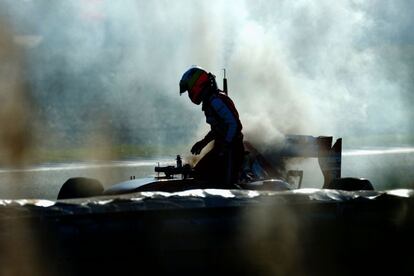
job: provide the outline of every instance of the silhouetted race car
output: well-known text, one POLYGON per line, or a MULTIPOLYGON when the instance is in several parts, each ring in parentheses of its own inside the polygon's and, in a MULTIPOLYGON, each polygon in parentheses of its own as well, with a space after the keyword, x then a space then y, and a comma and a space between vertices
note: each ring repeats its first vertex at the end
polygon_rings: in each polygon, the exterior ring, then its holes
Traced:
MULTIPOLYGON (((295 135, 289 135, 277 150, 273 149, 260 153, 250 142, 245 142, 246 153, 242 175, 239 182, 234 185, 233 189, 254 190, 283 191, 301 188, 303 177, 303 170, 285 170, 285 160, 292 157, 311 158, 317 158, 324 178, 323 188, 353 191, 358 190, 373 190, 373 186, 367 179, 351 178, 341 178, 341 171, 342 139, 338 139, 332 146, 333 137, 319 137, 295 135)), ((134 177, 127 181, 115 184, 105 190, 99 180, 80 177, 70 178, 63 184, 57 199, 79 198, 104 195, 115 195, 146 191, 176 192, 194 189, 207 189, 211 188, 220 189, 220 184, 197 180, 191 177, 193 168, 187 164, 183 165, 181 158, 178 154, 175 166, 157 166, 154 171, 158 175, 153 178, 146 178, 134 179, 134 177)))

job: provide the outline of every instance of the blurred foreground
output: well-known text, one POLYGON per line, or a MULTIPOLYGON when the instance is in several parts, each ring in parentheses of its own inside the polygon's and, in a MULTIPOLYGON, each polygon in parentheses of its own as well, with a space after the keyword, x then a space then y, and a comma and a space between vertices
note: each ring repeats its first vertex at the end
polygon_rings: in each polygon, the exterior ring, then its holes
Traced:
POLYGON ((412 271, 409 250, 414 244, 413 232, 414 228, 414 190, 349 192, 333 190, 314 190, 307 189, 285 192, 232 191, 228 190, 194 190, 171 194, 150 192, 113 197, 100 197, 81 200, 53 201, 40 200, 0 201, 0 275, 32 275, 129 274, 167 274, 194 275, 220 273, 248 275, 373 275, 386 272, 390 275, 403 275, 412 271))

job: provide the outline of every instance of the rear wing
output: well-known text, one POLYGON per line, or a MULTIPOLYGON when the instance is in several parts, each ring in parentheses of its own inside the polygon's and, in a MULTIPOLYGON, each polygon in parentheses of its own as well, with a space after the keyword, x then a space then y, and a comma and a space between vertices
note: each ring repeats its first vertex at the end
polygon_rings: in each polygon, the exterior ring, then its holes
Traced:
POLYGON ((257 151, 249 142, 245 142, 245 147, 248 152, 253 155, 255 160, 260 163, 260 167, 264 169, 263 177, 282 177, 287 179, 287 180, 293 177, 299 177, 298 188, 301 188, 303 176, 303 171, 299 170, 285 170, 285 159, 297 157, 302 158, 318 158, 318 163, 321 169, 324 179, 323 188, 327 187, 331 181, 341 177, 342 149, 342 138, 337 139, 333 144, 333 137, 329 136, 319 136, 319 137, 300 135, 287 135, 281 147, 275 151, 271 150, 262 154, 257 151))

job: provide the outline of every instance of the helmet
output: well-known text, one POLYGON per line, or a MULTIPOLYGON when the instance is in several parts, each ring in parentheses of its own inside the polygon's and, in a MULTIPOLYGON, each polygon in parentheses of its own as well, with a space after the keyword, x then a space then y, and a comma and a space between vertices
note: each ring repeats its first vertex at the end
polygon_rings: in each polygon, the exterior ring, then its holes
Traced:
POLYGON ((197 66, 194 66, 186 71, 183 75, 181 79, 179 84, 180 88, 180 95, 186 91, 188 91, 189 99, 195 104, 199 105, 202 101, 205 94, 207 88, 213 88, 218 89, 215 81, 215 77, 213 74, 209 73, 202 68, 197 66))

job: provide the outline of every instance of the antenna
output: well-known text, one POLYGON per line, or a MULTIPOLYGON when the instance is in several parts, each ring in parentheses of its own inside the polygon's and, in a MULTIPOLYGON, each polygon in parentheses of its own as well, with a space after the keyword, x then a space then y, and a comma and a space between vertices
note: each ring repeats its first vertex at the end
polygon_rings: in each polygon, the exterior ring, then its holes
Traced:
POLYGON ((228 94, 227 80, 226 75, 226 70, 224 67, 223 71, 224 71, 223 86, 223 91, 227 96, 228 94))

